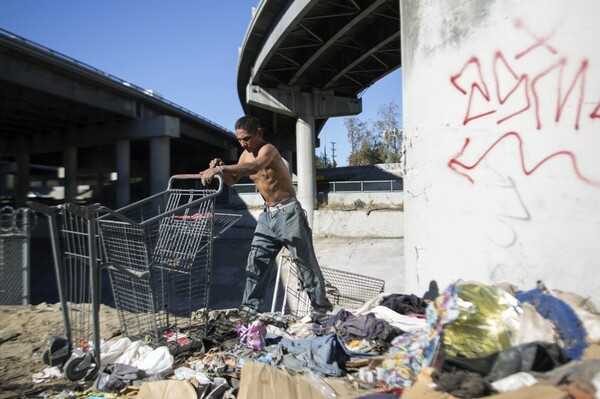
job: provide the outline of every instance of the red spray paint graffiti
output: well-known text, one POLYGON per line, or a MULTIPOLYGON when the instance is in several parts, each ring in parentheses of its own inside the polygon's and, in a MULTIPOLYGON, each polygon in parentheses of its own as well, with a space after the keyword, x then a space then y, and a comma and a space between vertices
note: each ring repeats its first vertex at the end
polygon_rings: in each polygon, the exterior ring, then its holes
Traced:
POLYGON ((518 141, 521 166, 523 173, 529 176, 539 169, 543 164, 554 158, 561 156, 565 156, 569 158, 575 175, 581 180, 591 185, 600 187, 600 182, 595 181, 586 177, 579 169, 575 155, 570 151, 559 151, 552 153, 536 163, 531 167, 527 167, 523 147, 523 141, 520 135, 516 132, 507 132, 491 144, 491 146, 473 163, 469 165, 457 160, 464 153, 470 142, 470 138, 466 138, 463 146, 459 153, 454 156, 448 163, 449 168, 468 179, 472 184, 474 181, 470 176, 458 169, 458 167, 467 170, 475 169, 492 150, 502 141, 508 138, 513 137, 518 141))
MULTIPOLYGON (((589 60, 583 60, 571 80, 566 75, 567 60, 564 56, 553 62, 545 69, 534 74, 524 73, 518 74, 502 51, 497 51, 494 56, 493 63, 493 78, 498 104, 494 104, 482 69, 481 62, 478 57, 471 57, 458 72, 450 77, 451 84, 461 93, 468 96, 467 110, 463 122, 464 126, 476 119, 492 115, 502 108, 513 95, 522 95, 526 104, 520 109, 496 120, 497 125, 531 109, 534 111, 537 130, 542 129, 542 121, 540 115, 540 104, 539 87, 542 83, 554 85, 556 92, 556 109, 553 122, 559 122, 569 98, 575 95, 576 109, 574 120, 574 130, 579 130, 582 111, 585 95, 586 76, 589 64, 589 60), (475 104, 488 109, 474 114, 473 111, 475 104), (500 71, 505 71, 504 76, 510 76, 511 82, 500 78, 500 71), (556 73, 556 84, 547 79, 552 73, 556 73), (533 107, 531 107, 530 92, 533 99, 533 107)), ((558 52, 548 41, 555 33, 542 37, 536 36, 525 27, 522 21, 516 20, 515 26, 528 32, 535 41, 532 45, 515 55, 513 59, 518 60, 523 58, 539 48, 544 48, 553 56, 559 56, 558 52)), ((589 115, 592 119, 600 117, 598 107, 589 115)))
MULTIPOLYGON (((478 119, 490 118, 499 125, 519 116, 531 115, 532 127, 541 130, 548 121, 543 121, 542 115, 548 115, 547 110, 542 114, 542 109, 549 109, 547 103, 550 97, 545 95, 542 102, 541 89, 553 89, 556 94, 556 102, 554 108, 553 122, 558 123, 566 117, 565 110, 567 106, 571 110, 568 117, 573 119, 573 129, 579 132, 586 91, 586 78, 589 68, 589 60, 583 59, 575 72, 567 73, 568 62, 550 42, 555 32, 542 36, 534 34, 521 20, 515 20, 515 28, 524 31, 533 39, 533 43, 515 55, 513 59, 506 57, 502 51, 495 51, 492 64, 492 77, 493 83, 490 87, 495 91, 495 96, 490 92, 480 59, 474 56, 469 59, 456 74, 450 75, 450 83, 463 95, 468 97, 465 115, 463 119, 464 126, 478 119), (539 70, 539 62, 535 64, 535 72, 519 71, 517 65, 527 68, 517 61, 542 50, 546 52, 545 56, 550 57, 548 66, 539 70)), ((473 183, 472 178, 458 168, 469 170, 476 168, 484 157, 500 142, 512 136, 518 140, 523 172, 527 175, 531 175, 544 163, 558 156, 565 156, 569 158, 575 174, 579 179, 589 184, 600 187, 599 183, 588 178, 579 170, 575 154, 570 151, 559 151, 548 155, 530 169, 526 168, 522 136, 515 132, 508 132, 497 139, 473 165, 467 165, 456 159, 464 154, 471 140, 467 137, 461 151, 448 162, 448 167, 455 172, 464 176, 473 183)), ((600 118, 600 102, 589 115, 590 119, 600 118)))
POLYGON ((594 109, 590 115, 590 118, 594 119, 595 118, 600 118, 600 102, 599 102, 595 109, 594 109))
POLYGON ((490 95, 486 84, 483 78, 483 75, 481 71, 481 66, 479 61, 476 57, 472 57, 463 67, 459 73, 451 77, 451 83, 460 91, 464 94, 468 93, 458 82, 469 66, 474 65, 477 69, 477 73, 479 80, 474 82, 471 84, 469 98, 467 112, 464 119, 463 124, 464 125, 475 119, 494 113, 496 110, 492 110, 475 115, 471 115, 471 109, 473 102, 475 93, 478 92, 488 103, 490 100, 490 95))
POLYGON ((498 120, 497 123, 500 124, 513 117, 526 111, 530 108, 531 104, 528 92, 528 77, 525 73, 519 77, 510 66, 501 52, 497 52, 494 58, 493 70, 498 101, 503 106, 507 101, 516 91, 521 86, 526 102, 526 106, 523 108, 498 120), (504 67, 510 74, 516 82, 514 86, 508 91, 505 96, 502 96, 502 89, 500 84, 499 71, 499 67, 504 67))
POLYGON ((539 37, 530 30, 528 28, 521 19, 515 19, 515 28, 525 30, 531 37, 535 39, 535 43, 523 51, 517 54, 514 58, 518 59, 526 55, 536 48, 542 47, 549 51, 552 54, 556 54, 559 52, 547 42, 553 36, 555 32, 543 37, 539 37))

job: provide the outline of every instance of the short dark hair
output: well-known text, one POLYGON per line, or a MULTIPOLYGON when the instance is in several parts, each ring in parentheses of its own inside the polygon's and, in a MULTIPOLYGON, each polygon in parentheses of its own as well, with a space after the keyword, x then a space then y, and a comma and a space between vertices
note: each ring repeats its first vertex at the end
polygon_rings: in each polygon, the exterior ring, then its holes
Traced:
POLYGON ((245 130, 250 133, 254 133, 258 131, 262 126, 260 120, 254 116, 250 115, 245 115, 237 120, 235 124, 235 129, 241 129, 245 130))

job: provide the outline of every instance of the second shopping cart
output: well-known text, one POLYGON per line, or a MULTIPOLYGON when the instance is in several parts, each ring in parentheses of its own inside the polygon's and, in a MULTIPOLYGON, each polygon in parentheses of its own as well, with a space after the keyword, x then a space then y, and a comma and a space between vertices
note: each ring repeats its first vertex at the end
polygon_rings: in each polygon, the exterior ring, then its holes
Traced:
POLYGON ((208 307, 213 255, 213 240, 234 224, 242 216, 234 214, 215 213, 216 198, 222 191, 223 180, 218 175, 211 187, 203 187, 197 174, 172 176, 165 191, 151 196, 116 211, 104 209, 98 219, 116 304, 124 334, 133 339, 140 339, 152 345, 167 345, 173 352, 199 345, 206 334, 207 312, 195 312, 208 307), (203 314, 199 319, 195 318, 197 314, 203 314))

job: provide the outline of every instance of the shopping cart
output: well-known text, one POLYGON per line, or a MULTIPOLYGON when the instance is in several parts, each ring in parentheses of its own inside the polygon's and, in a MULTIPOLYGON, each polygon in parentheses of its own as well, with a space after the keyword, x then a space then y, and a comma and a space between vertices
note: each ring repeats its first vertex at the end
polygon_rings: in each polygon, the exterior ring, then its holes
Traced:
POLYGON ((174 352, 199 345, 206 334, 208 312, 195 312, 203 308, 208 308, 213 251, 213 240, 237 221, 242 215, 214 213, 215 200, 222 190, 222 178, 218 175, 211 186, 202 186, 199 174, 171 176, 167 190, 115 211, 105 208, 98 220, 109 267, 115 302, 124 334, 133 339, 139 339, 151 345, 166 345, 174 352))
POLYGON ((100 368, 100 344, 99 315, 101 280, 99 239, 95 217, 99 205, 83 208, 68 204, 52 206, 34 202, 28 202, 29 207, 47 217, 56 279, 64 326, 64 336, 52 336, 48 341, 48 348, 43 355, 44 362, 50 366, 62 365, 66 377, 70 380, 93 379, 100 368))
MULTIPOLYGON (((352 310, 360 308, 364 303, 384 292, 385 281, 372 277, 327 267, 321 267, 325 285, 326 295, 335 308, 340 309, 352 310)), ((293 258, 289 255, 282 255, 278 267, 275 291, 271 311, 275 312, 279 283, 282 273, 284 273, 283 283, 285 288, 281 312, 283 314, 287 313, 297 318, 301 318, 310 314, 312 309, 310 300, 299 277, 298 268, 293 258)))

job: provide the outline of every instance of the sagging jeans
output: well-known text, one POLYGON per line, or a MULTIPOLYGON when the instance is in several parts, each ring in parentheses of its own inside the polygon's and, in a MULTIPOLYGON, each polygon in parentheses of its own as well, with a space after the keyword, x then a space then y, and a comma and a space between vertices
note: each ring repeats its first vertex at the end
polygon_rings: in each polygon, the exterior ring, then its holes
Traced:
POLYGON ((298 268, 298 273, 314 310, 322 312, 332 310, 333 306, 326 297, 324 279, 316 258, 312 238, 312 232, 308 224, 305 212, 297 200, 293 203, 271 212, 266 208, 259 216, 247 263, 247 276, 245 289, 241 306, 247 306, 259 311, 271 280, 277 255, 284 245, 288 249, 298 268))

